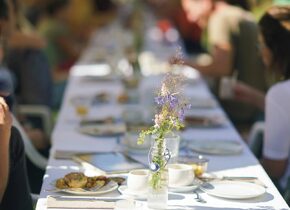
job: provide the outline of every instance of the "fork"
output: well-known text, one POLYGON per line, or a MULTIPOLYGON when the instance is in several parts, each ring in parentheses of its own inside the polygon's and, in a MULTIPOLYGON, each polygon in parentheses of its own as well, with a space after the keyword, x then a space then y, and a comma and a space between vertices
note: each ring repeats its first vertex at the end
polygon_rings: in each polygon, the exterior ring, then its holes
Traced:
POLYGON ((206 203, 206 200, 202 198, 200 194, 198 193, 198 189, 197 189, 192 192, 194 192, 196 196, 195 200, 198 202, 202 203, 206 203))

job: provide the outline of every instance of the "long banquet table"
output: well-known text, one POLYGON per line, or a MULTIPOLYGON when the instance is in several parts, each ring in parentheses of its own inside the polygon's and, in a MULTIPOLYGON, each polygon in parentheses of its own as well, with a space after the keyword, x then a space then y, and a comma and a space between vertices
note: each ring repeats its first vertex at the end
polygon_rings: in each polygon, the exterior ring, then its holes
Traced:
MULTIPOLYGON (((72 171, 81 171, 91 175, 96 172, 90 168, 87 168, 71 160, 63 159, 56 159, 54 155, 56 151, 94 152, 124 151, 125 147, 120 143, 120 139, 115 137, 93 137, 79 133, 77 129, 78 128, 80 119, 75 113, 75 109, 71 102, 74 97, 85 96, 92 97, 99 93, 108 92, 111 94, 109 104, 92 106, 89 111, 89 117, 93 119, 109 116, 121 117, 124 110, 130 110, 132 105, 122 105, 118 104, 116 98, 124 89, 120 80, 116 79, 100 81, 90 80, 79 72, 87 68, 86 63, 90 63, 90 55, 94 56, 94 49, 91 45, 83 55, 84 55, 79 64, 72 68, 70 74, 61 109, 52 136, 52 146, 48 164, 44 178, 39 200, 37 203, 36 210, 47 210, 47 195, 61 195, 61 193, 46 191, 52 188, 52 183, 57 179, 72 171)), ((195 100, 213 100, 217 103, 215 107, 207 108, 193 108, 190 113, 202 116, 223 116, 226 121, 222 127, 204 128, 193 128, 187 129, 181 133, 181 138, 189 141, 194 139, 217 140, 226 140, 237 141, 242 145, 243 149, 241 154, 229 156, 223 156, 205 155, 209 160, 208 172, 218 175, 231 176, 254 176, 258 177, 260 181, 266 185, 266 193, 259 197, 253 199, 239 200, 229 200, 211 196, 201 191, 200 193, 207 203, 200 203, 195 200, 196 195, 193 193, 179 193, 178 199, 169 199, 168 209, 188 209, 199 209, 203 210, 224 209, 230 210, 249 209, 290 209, 258 161, 249 149, 235 129, 209 90, 203 79, 196 73, 191 82, 186 83, 185 94, 195 100)), ((160 76, 149 76, 143 78, 140 85, 139 94, 142 105, 144 111, 152 109, 147 102, 152 100, 152 94, 154 90, 160 83, 160 76)), ((119 198, 124 198, 118 191, 115 191, 101 196, 119 198)), ((133 153, 132 156, 146 164, 147 156, 133 153)), ((146 203, 144 200, 144 209, 146 209, 146 203)))
MULTIPOLYGON (((93 137, 81 134, 76 130, 79 120, 75 113, 74 107, 71 104, 71 98, 80 95, 92 95, 105 90, 110 91, 116 95, 122 91, 122 87, 121 83, 115 82, 93 82, 85 83, 81 76, 74 76, 72 71, 69 81, 61 111, 56 125, 53 132, 51 153, 46 171, 40 196, 37 205, 37 210, 46 209, 46 195, 59 194, 45 191, 52 188, 51 184, 55 179, 59 178, 72 171, 84 171, 85 169, 74 161, 55 159, 53 154, 56 150, 84 152, 94 152, 115 151, 125 149, 117 143, 119 143, 119 139, 112 137, 93 137)), ((228 120, 226 125, 221 128, 195 128, 189 129, 181 134, 184 139, 190 139, 222 140, 226 139, 240 142, 243 146, 243 150, 242 154, 233 156, 206 156, 210 159, 208 171, 219 175, 234 176, 239 176, 243 175, 250 176, 257 176, 267 187, 267 193, 261 197, 249 200, 228 200, 216 198, 205 194, 201 195, 207 200, 206 204, 197 203, 194 199, 195 195, 190 193, 182 194, 185 197, 181 200, 170 200, 168 204, 196 206, 193 209, 288 209, 287 205, 257 160, 250 151, 230 122, 228 120)), ((90 113, 90 117, 120 116, 123 109, 127 106, 119 106, 113 100, 111 105, 92 107, 90 113)), ((193 85, 189 92, 195 97, 199 96, 213 98, 207 87, 203 81, 200 80, 193 85)), ((190 111, 206 116, 217 115, 224 115, 223 109, 218 107, 211 109, 194 109, 190 111)), ((146 155, 134 155, 135 158, 146 163, 146 155)), ((104 196, 120 196, 119 192, 113 192, 104 196)), ((153 78, 147 78, 151 83, 153 78)))

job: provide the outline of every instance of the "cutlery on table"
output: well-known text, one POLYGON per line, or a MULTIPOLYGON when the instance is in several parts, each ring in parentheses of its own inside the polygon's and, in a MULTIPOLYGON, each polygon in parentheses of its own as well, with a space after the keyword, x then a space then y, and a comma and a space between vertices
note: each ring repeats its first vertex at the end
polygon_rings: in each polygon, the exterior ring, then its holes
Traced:
POLYGON ((221 177, 199 177, 200 180, 205 181, 213 181, 218 180, 216 181, 222 180, 237 181, 255 181, 259 179, 256 177, 248 177, 232 176, 223 176, 221 177))
POLYGON ((267 187, 263 182, 258 179, 258 177, 244 176, 223 176, 221 177, 199 177, 198 179, 203 182, 220 181, 235 181, 248 182, 255 183, 264 187, 267 188, 267 187))
POLYGON ((206 200, 202 198, 203 197, 199 194, 198 189, 195 189, 193 192, 196 196, 195 200, 198 202, 202 203, 206 203, 206 200))

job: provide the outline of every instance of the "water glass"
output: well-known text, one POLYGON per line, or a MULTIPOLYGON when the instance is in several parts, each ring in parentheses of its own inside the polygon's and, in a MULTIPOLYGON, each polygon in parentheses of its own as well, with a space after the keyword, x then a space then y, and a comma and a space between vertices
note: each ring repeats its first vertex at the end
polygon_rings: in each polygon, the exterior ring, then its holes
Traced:
POLYGON ((165 140, 166 148, 169 149, 171 157, 168 163, 177 163, 179 153, 180 137, 180 136, 173 133, 170 134, 165 137, 165 140))

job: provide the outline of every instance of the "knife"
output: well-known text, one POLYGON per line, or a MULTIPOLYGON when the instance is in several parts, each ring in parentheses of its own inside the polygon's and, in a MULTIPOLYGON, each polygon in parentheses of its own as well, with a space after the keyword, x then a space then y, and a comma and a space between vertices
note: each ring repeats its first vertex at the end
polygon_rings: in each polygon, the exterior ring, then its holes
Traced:
POLYGON ((66 201, 96 201, 97 201, 114 202, 120 200, 124 199, 123 198, 119 198, 103 197, 86 197, 80 196, 82 197, 78 196, 62 196, 55 195, 51 196, 47 196, 55 199, 57 200, 66 201))
POLYGON ((199 179, 204 181, 219 180, 235 180, 239 181, 237 180, 248 181, 254 181, 259 179, 256 177, 248 177, 232 176, 224 176, 222 177, 200 177, 199 179))
POLYGON ((254 177, 248 176, 250 177, 241 176, 243 177, 237 176, 225 176, 221 177, 201 177, 198 179, 202 181, 202 182, 219 181, 241 181, 255 183, 264 187, 267 188, 267 186, 262 182, 257 178, 259 177, 254 177))
POLYGON ((220 179, 225 180, 256 180, 259 178, 255 177, 246 177, 232 176, 224 176, 220 179))

